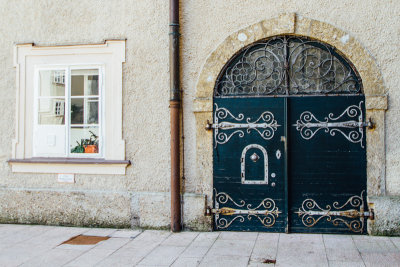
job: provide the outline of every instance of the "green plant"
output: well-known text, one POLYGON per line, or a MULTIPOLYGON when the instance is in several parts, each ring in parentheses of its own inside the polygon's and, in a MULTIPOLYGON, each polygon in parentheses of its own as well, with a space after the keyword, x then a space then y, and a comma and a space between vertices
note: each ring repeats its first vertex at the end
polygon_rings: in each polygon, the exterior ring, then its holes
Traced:
POLYGON ((81 142, 83 141, 83 145, 98 145, 98 136, 91 131, 88 131, 92 134, 91 135, 89 139, 82 139, 81 142))
POLYGON ((71 148, 71 153, 84 153, 84 147, 83 143, 84 139, 81 139, 81 140, 80 144, 77 140, 76 143, 77 141, 77 146, 75 146, 72 150, 71 148))
POLYGON ((71 153, 85 153, 85 146, 91 145, 95 145, 98 146, 98 136, 91 131, 89 131, 91 135, 89 138, 85 139, 81 139, 81 141, 80 142, 76 141, 77 145, 73 148, 71 149, 71 153))

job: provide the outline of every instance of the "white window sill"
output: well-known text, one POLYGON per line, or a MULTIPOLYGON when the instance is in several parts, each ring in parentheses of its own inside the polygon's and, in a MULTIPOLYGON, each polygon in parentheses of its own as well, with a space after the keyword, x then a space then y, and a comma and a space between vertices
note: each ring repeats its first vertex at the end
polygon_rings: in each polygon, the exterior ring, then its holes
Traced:
POLYGON ((109 160, 99 159, 77 158, 30 158, 28 159, 11 159, 7 161, 12 166, 12 172, 35 173, 63 173, 86 174, 126 174, 126 167, 131 164, 129 160, 109 160))

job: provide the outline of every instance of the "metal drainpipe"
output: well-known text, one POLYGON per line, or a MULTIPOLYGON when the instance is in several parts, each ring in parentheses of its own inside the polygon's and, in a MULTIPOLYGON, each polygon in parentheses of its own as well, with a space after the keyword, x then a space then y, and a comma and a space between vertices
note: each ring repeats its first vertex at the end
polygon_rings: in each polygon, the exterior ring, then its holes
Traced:
POLYGON ((171 232, 177 232, 181 231, 181 205, 180 182, 180 122, 179 118, 180 106, 180 76, 179 53, 179 0, 170 0, 170 21, 169 28, 170 26, 169 38, 170 42, 169 46, 170 62, 170 109, 171 149, 171 232))

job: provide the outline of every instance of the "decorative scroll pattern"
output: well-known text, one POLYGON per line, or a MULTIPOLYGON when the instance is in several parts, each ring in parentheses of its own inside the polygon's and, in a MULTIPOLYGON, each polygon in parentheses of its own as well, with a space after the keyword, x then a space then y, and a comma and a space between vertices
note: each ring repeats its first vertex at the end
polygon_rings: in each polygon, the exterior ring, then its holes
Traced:
POLYGON ((322 121, 318 120, 310 111, 306 111, 301 114, 299 120, 292 126, 296 126, 296 130, 299 131, 302 138, 308 140, 312 139, 321 129, 333 136, 339 133, 345 137, 349 141, 353 143, 360 143, 361 147, 364 148, 363 140, 364 134, 364 125, 363 118, 362 105, 363 101, 360 101, 359 105, 352 105, 347 108, 343 113, 336 117, 331 113, 322 121))
POLYGON ((274 133, 280 125, 278 125, 273 115, 270 111, 266 111, 261 114, 255 121, 251 121, 251 118, 244 119, 244 116, 241 112, 238 116, 234 116, 228 109, 221 107, 220 109, 216 103, 215 105, 214 120, 214 124, 212 124, 212 128, 214 128, 214 139, 215 147, 219 144, 224 144, 228 142, 231 138, 233 136, 237 134, 240 138, 244 137, 245 133, 242 129, 246 129, 246 132, 249 133, 253 130, 257 132, 263 139, 268 140, 273 139, 274 133), (235 122, 220 121, 228 118, 233 119, 235 122), (222 130, 234 130, 234 131, 227 133, 222 130))
POLYGON ((315 226, 318 222, 324 219, 328 222, 331 222, 334 226, 345 225, 353 232, 359 233, 363 232, 365 221, 364 217, 368 215, 368 212, 365 212, 364 199, 363 195, 366 191, 362 191, 360 196, 353 196, 348 199, 343 205, 339 205, 339 202, 334 202, 332 206, 330 205, 326 205, 325 209, 320 207, 315 200, 309 198, 303 201, 301 208, 296 212, 301 219, 303 224, 307 227, 311 227, 315 226))
POLYGON ((335 52, 334 48, 326 44, 304 38, 289 36, 278 36, 263 42, 259 42, 252 45, 244 50, 231 60, 229 64, 221 74, 216 84, 214 95, 218 97, 244 95, 287 95, 310 94, 348 94, 361 93, 361 82, 356 73, 345 59, 335 52))
POLYGON ((244 223, 246 219, 250 221, 254 218, 258 219, 260 223, 266 227, 271 227, 275 224, 276 220, 281 212, 276 205, 274 201, 270 198, 266 198, 260 202, 260 203, 257 207, 253 208, 251 204, 246 204, 244 200, 240 200, 239 203, 235 202, 227 193, 223 192, 217 193, 216 189, 214 189, 215 204, 215 208, 213 211, 215 214, 215 222, 217 229, 225 229, 229 227, 233 222, 237 221, 241 223, 244 223), (220 205, 228 203, 229 202, 238 207, 236 208, 225 207, 220 208, 220 205), (231 218, 221 218, 220 215, 227 216, 234 216, 231 218), (242 208, 244 209, 238 209, 237 208, 242 208))

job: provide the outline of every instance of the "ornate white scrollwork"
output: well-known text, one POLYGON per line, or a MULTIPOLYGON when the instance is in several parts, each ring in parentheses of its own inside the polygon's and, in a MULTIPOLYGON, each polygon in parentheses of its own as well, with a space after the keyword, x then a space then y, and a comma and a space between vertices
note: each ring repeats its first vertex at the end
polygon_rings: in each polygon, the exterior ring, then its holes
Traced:
POLYGON ((225 229, 229 227, 234 221, 238 221, 241 223, 245 222, 246 218, 250 220, 255 217, 261 222, 261 224, 267 227, 271 227, 275 224, 276 220, 281 212, 276 206, 275 202, 271 198, 267 198, 263 199, 257 207, 253 208, 251 204, 247 204, 246 207, 248 209, 239 209, 235 208, 225 207, 220 208, 220 204, 225 204, 230 200, 237 208, 244 208, 245 204, 245 200, 239 200, 240 205, 232 199, 227 193, 223 192, 217 193, 216 189, 214 189, 215 205, 215 209, 212 210, 215 215, 215 222, 217 229, 225 229), (221 218, 220 215, 227 216, 234 216, 230 220, 225 217, 221 218))
POLYGON ((316 225, 321 219, 325 218, 327 222, 332 222, 333 226, 338 226, 342 224, 346 225, 351 231, 356 232, 363 232, 365 221, 365 217, 369 216, 369 211, 365 212, 364 207, 364 200, 363 195, 366 191, 362 191, 360 196, 356 195, 349 198, 343 205, 339 205, 339 202, 334 202, 332 206, 327 204, 325 210, 319 206, 315 200, 309 198, 303 201, 301 208, 296 212, 301 219, 303 224, 307 227, 312 227, 316 225))
POLYGON ((313 138, 317 132, 323 129, 327 133, 334 137, 337 132, 341 134, 349 141, 353 143, 360 143, 361 147, 364 148, 363 140, 364 134, 364 123, 363 118, 362 105, 363 101, 360 101, 359 105, 352 105, 348 107, 343 113, 336 117, 331 113, 322 121, 318 120, 310 111, 306 111, 301 114, 299 120, 292 126, 296 126, 296 130, 298 130, 303 139, 309 140, 313 138), (341 121, 337 121, 345 117, 347 116, 347 120, 341 121), (346 129, 351 129, 348 131, 344 130, 346 129), (355 117, 358 120, 354 120, 355 117))
POLYGON ((250 144, 243 149, 241 156, 241 183, 244 184, 268 184, 268 155, 266 149, 260 145, 256 144, 250 144), (264 175, 263 180, 246 180, 245 170, 246 168, 246 155, 247 151, 252 148, 255 148, 260 150, 263 154, 264 158, 264 175))
POLYGON ((276 130, 279 126, 273 115, 270 111, 266 111, 261 114, 255 121, 251 121, 249 117, 244 120, 244 116, 241 112, 238 116, 234 116, 228 109, 221 107, 220 109, 216 103, 215 105, 214 120, 214 124, 212 124, 212 128, 214 128, 214 135, 215 147, 219 144, 226 144, 236 133, 240 138, 244 137, 245 133, 242 129, 246 129, 247 134, 252 130, 258 132, 263 139, 268 140, 272 139, 276 130), (226 119, 228 116, 237 122, 219 121, 226 119), (220 131, 227 130, 233 130, 235 129, 239 129, 229 133, 222 132, 220 131))

